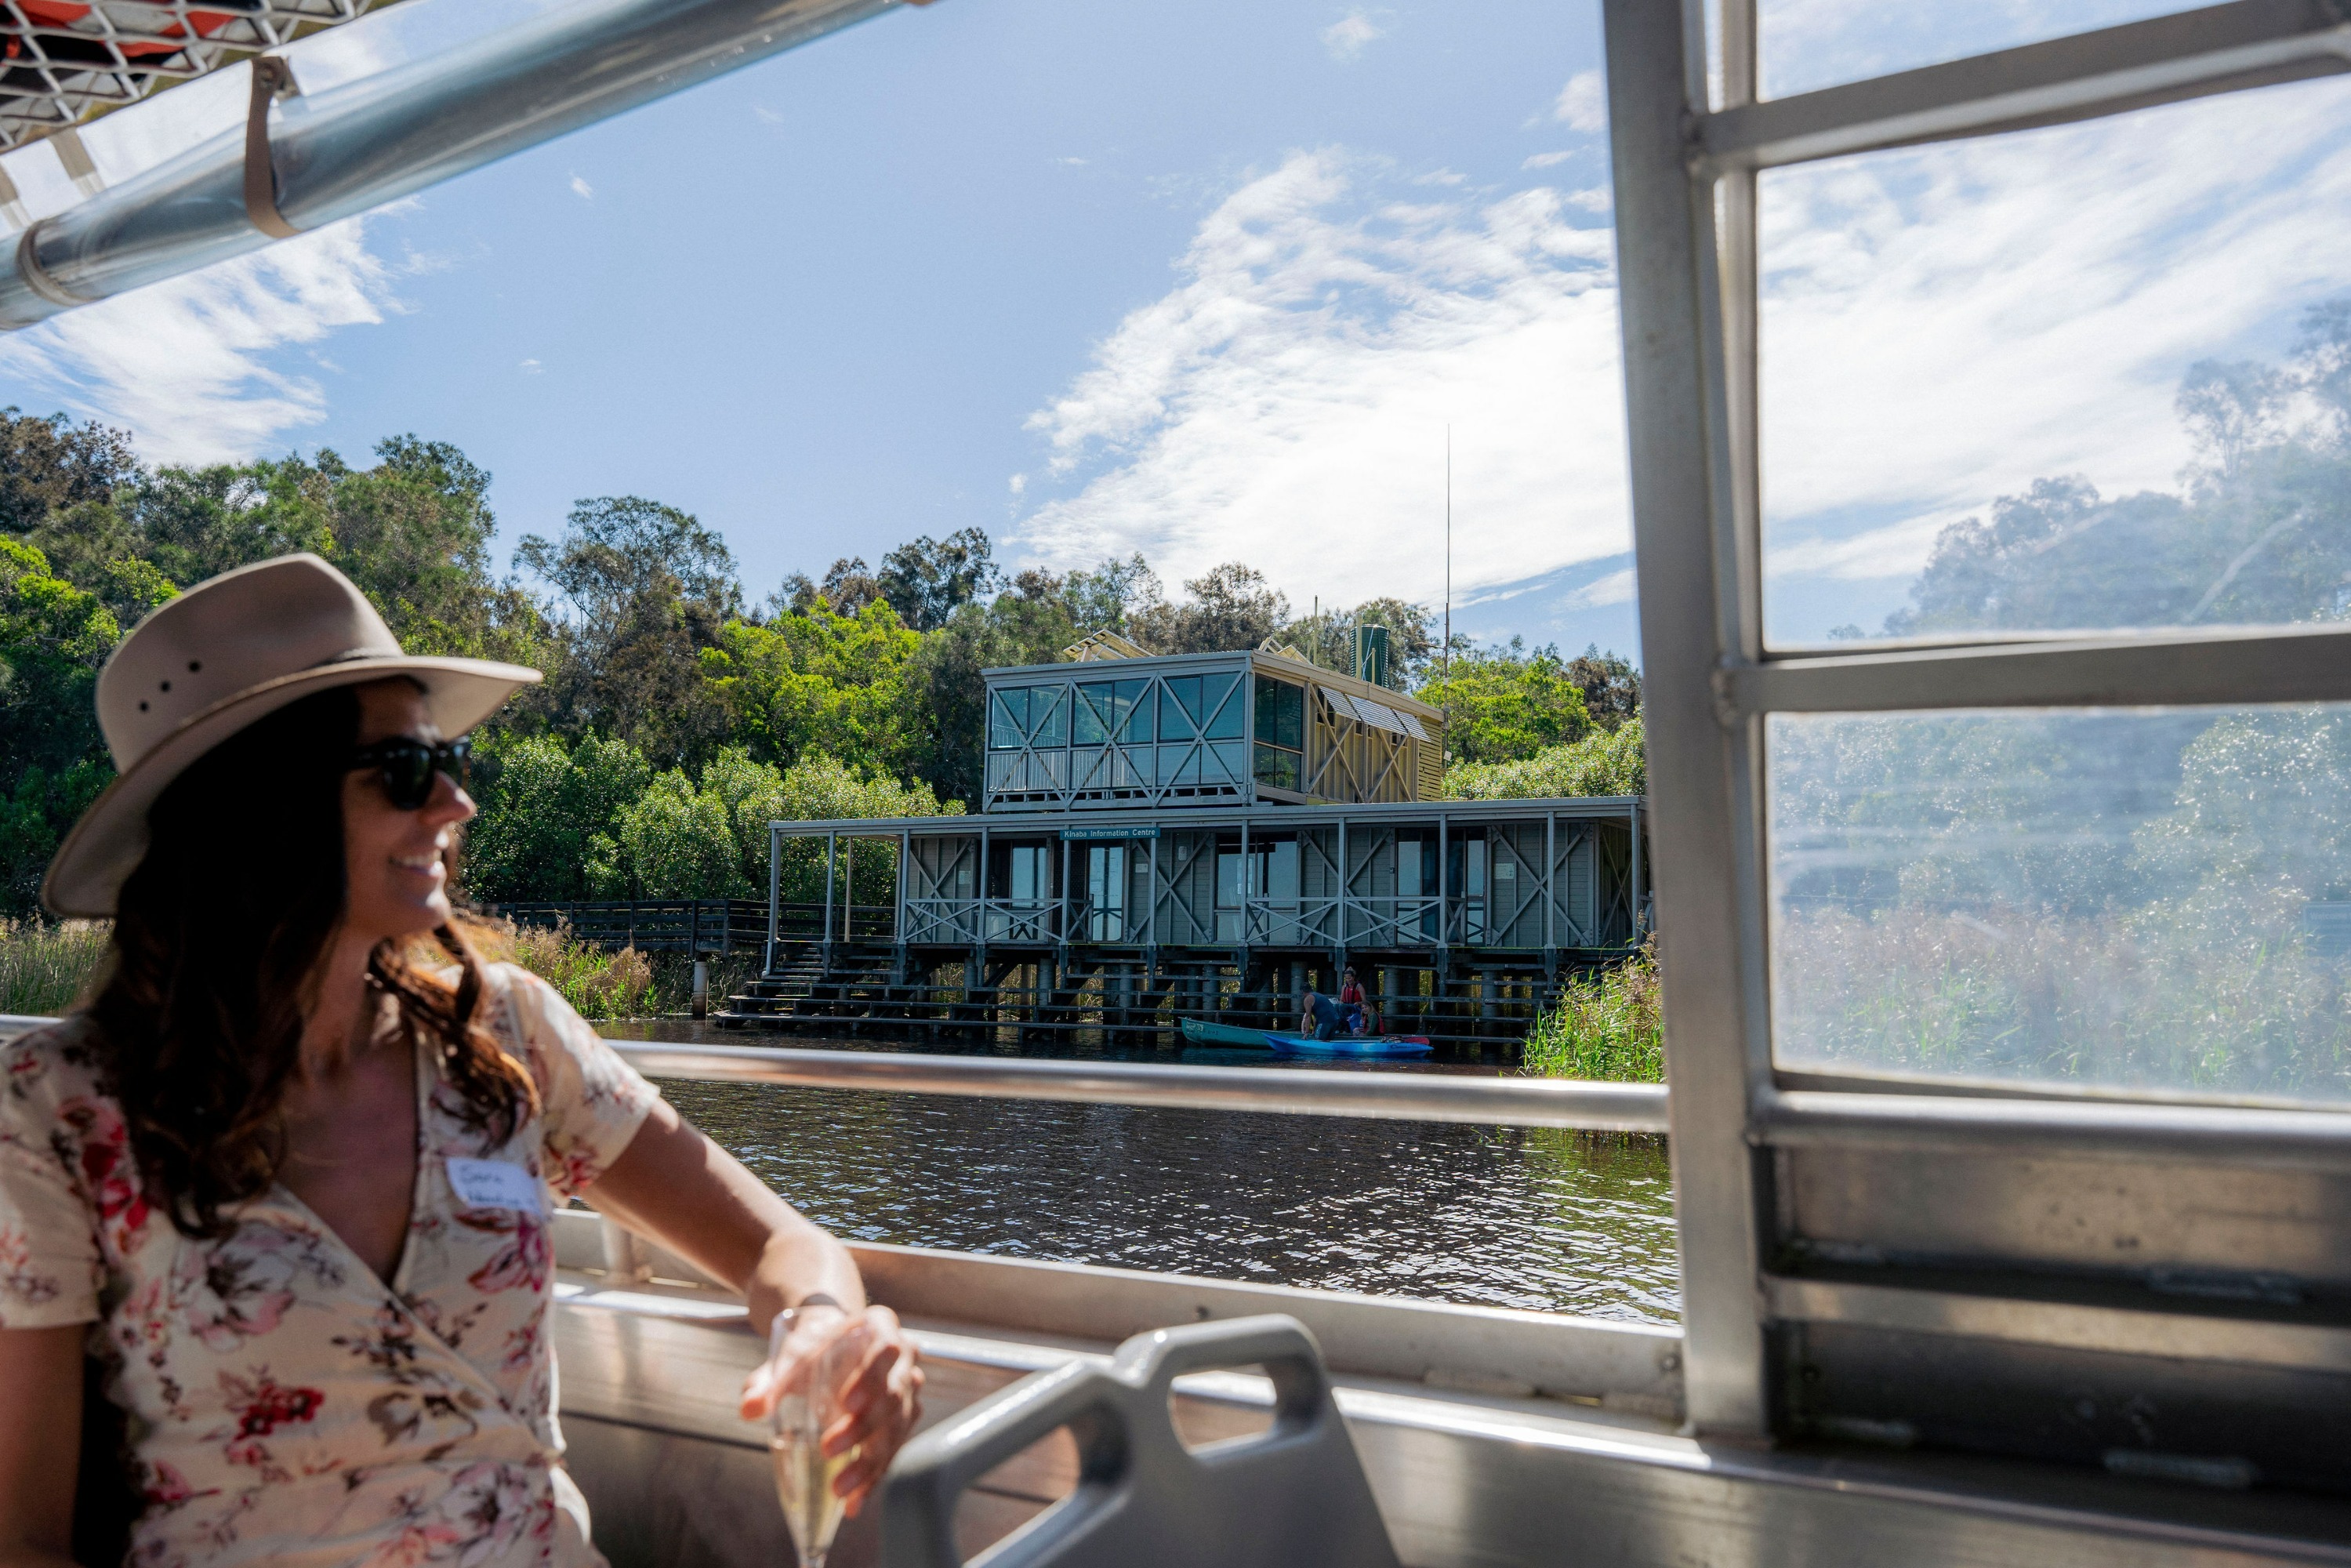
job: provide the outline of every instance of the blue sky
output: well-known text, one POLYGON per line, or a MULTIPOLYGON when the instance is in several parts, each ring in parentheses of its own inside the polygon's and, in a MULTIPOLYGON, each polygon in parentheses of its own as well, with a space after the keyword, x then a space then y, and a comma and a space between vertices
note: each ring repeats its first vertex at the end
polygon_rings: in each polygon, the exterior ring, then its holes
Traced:
MULTIPOLYGON (((297 299, 293 325, 243 322, 243 363, 159 402, 149 366, 120 340, 154 324, 162 301, 94 341, 0 359, 0 399, 127 420, 148 448, 182 460, 332 446, 350 455, 401 430, 454 441, 492 471, 505 535, 554 528, 575 497, 633 491, 688 508, 725 531, 756 597, 790 571, 977 524, 1008 559, 1089 564, 1109 548, 1144 549, 1169 581, 1236 557, 1261 564, 1295 600, 1440 594, 1445 423, 1454 418, 1461 598, 1518 576, 1516 538, 1556 505, 1525 492, 1551 426, 1586 423, 1620 470, 1571 555, 1591 580, 1625 565, 1613 297, 1587 301, 1580 329, 1603 361, 1576 387, 1545 373, 1540 409, 1479 376, 1485 322, 1438 320, 1449 308, 1527 284, 1563 230, 1583 236, 1573 265, 1604 278, 1609 249, 1604 195, 1513 216, 1520 228, 1498 242, 1486 210, 1533 193, 1604 192, 1594 6, 1490 0, 1363 8, 1255 0, 1141 8, 1052 0, 948 0, 877 20, 465 177, 373 220, 314 277, 273 278, 260 264, 218 268, 230 293, 297 299), (1307 382, 1254 475, 1192 448, 1071 510, 1090 488, 1149 457, 1155 422, 1106 395, 1097 350, 1137 314, 1161 306, 1211 271, 1170 329, 1200 361, 1255 359, 1250 389, 1202 385, 1199 366, 1141 394, 1201 420, 1228 392, 1263 396, 1269 362, 1307 382), (1322 494, 1363 441, 1385 454, 1376 539, 1322 494), (1229 226, 1280 253, 1272 267, 1197 251, 1204 225, 1252 189, 1266 204, 1229 226), (1238 302, 1298 326, 1249 351, 1198 340, 1203 319, 1238 302)), ((1593 613, 1555 611, 1566 590, 1461 616, 1476 631, 1634 643, 1628 591, 1593 613)), ((421 49, 443 28, 477 23, 444 0, 415 0, 369 23, 421 49)), ((1544 299, 1486 301, 1520 320, 1544 299)))
MULTIPOLYGON (((453 441, 492 472, 505 540, 557 529, 575 497, 636 492, 693 510, 729 538, 755 599, 789 572, 978 525, 1007 562, 1076 566, 1140 549, 1168 584, 1230 559, 1261 567, 1295 602, 1442 597, 1445 433, 1454 443, 1456 626, 1637 653, 1596 5, 1490 0, 1364 5, 1256 0, 1135 7, 1054 0, 946 0, 879 19, 428 192, 395 208, 0 340, 0 400, 124 423, 154 457, 190 462, 335 447, 352 458, 393 432, 453 441)), ((2169 402, 2196 357, 2282 350, 2300 306, 2346 287, 2341 222, 2351 201, 2351 84, 2325 80, 2051 131, 1835 162, 1768 175, 1763 186, 1766 604, 1774 638, 1802 643, 1898 608, 1938 530, 2046 474, 2084 473, 2110 493, 2171 484, 2189 454, 2169 402)), ((1766 86, 1802 88, 2175 8, 2147 0, 1894 9, 1862 0, 1765 0, 1766 86)), ((414 0, 295 47, 309 91, 566 0, 414 0)), ((245 88, 236 70, 99 122, 86 138, 116 179, 183 138, 237 122, 245 88)), ((76 199, 43 146, 5 158, 36 215, 76 199)))

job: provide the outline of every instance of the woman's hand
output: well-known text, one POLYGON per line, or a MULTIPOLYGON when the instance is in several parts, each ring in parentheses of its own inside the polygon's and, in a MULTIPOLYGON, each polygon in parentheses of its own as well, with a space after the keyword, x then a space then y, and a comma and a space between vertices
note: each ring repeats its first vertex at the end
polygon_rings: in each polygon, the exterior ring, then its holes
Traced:
POLYGON ((831 1457, 857 1450, 856 1457, 834 1480, 834 1490, 852 1517, 912 1431, 920 1412, 920 1391, 925 1381, 918 1351, 892 1310, 872 1306, 853 1316, 829 1306, 802 1309, 800 1323, 775 1356, 750 1374, 744 1389, 740 1411, 746 1420, 763 1421, 771 1415, 778 1394, 801 1379, 813 1361, 835 1345, 854 1338, 851 1352, 838 1370, 836 1395, 841 1412, 823 1435, 823 1452, 831 1457))

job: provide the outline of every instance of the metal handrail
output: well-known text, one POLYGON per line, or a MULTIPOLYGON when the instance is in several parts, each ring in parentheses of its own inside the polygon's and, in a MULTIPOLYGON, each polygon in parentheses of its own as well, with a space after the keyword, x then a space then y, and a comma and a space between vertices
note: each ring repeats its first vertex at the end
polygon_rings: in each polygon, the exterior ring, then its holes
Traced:
POLYGON ((650 1076, 847 1090, 1377 1119, 1648 1133, 1667 1132, 1667 1091, 1663 1085, 1503 1077, 1103 1062, 756 1047, 708 1046, 612 1040, 623 1057, 650 1076))
MULTIPOLYGON (((697 1081, 1056 1102, 1638 1133, 1666 1133, 1667 1092, 1664 1085, 1522 1078, 1098 1062, 755 1047, 684 1045, 615 1040, 608 1043, 647 1075, 697 1081)), ((56 1019, 0 1014, 0 1039, 54 1023, 56 1019)))
MULTIPOLYGON (((455 176, 877 15, 899 0, 581 0, 443 52, 299 98, 267 126, 268 173, 283 221, 308 231, 374 209, 455 176)), ((76 304, 102 298, 260 247, 269 237, 252 224, 245 200, 247 129, 239 125, 27 229, 0 251, 0 329, 27 326, 76 304)))

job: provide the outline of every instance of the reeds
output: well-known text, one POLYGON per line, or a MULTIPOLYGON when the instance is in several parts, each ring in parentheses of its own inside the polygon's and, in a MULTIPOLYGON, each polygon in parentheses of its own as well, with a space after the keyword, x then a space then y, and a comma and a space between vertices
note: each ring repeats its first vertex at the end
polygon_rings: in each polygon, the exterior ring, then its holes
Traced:
MULTIPOLYGON (((493 929, 482 943, 486 959, 508 958, 547 979, 584 1017, 597 1019, 643 1016, 660 1009, 664 991, 646 956, 632 947, 611 954, 573 937, 568 929, 527 928, 510 933, 493 929)), ((58 1016, 83 996, 108 952, 110 927, 108 922, 71 921, 61 923, 0 919, 0 1014, 58 1016)), ((690 981, 676 987, 683 997, 690 981)))
POLYGON ((611 953, 574 937, 568 927, 523 927, 507 939, 511 960, 544 978, 584 1018, 598 1019, 641 1017, 659 1009, 653 968, 645 955, 631 946, 611 953))
POLYGON ((1658 1082, 1664 1080, 1664 1057, 1657 971, 1653 942, 1626 962, 1568 982, 1555 1004, 1537 1018, 1523 1041, 1522 1071, 1532 1075, 1623 1082, 1658 1082))
POLYGON ((1993 908, 1976 914, 1897 909, 1871 916, 1828 910, 1782 917, 1775 957, 1774 1025, 1782 1062, 1802 1067, 2341 1101, 2351 1100, 2351 957, 2318 951, 2290 925, 2238 908, 2209 920, 2184 900, 2129 913, 2068 918, 1993 908))
POLYGON ((36 920, 0 920, 0 1013, 37 1016, 58 1016, 81 996, 108 952, 110 927, 106 922, 69 921, 54 925, 36 920))

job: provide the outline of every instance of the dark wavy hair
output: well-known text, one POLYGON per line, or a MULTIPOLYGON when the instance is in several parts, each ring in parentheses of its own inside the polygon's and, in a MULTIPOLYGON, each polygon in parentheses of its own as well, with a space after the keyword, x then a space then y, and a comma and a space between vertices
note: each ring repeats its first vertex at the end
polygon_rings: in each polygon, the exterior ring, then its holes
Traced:
MULTIPOLYGON (((120 893, 109 967, 87 1009, 108 1087, 123 1105, 132 1153, 152 1200, 190 1238, 215 1238, 235 1228, 221 1211, 267 1191, 286 1155, 281 1103, 298 1064, 307 1002, 344 910, 347 892, 340 791, 361 719, 357 689, 342 687, 304 698, 235 734, 186 769, 149 810, 150 848, 120 893)), ((460 922, 450 922, 426 941, 380 943, 368 963, 371 986, 393 998, 410 1046, 437 1048, 471 1122, 503 1139, 537 1103, 532 1078, 475 1018, 484 988, 479 959, 460 922)))

